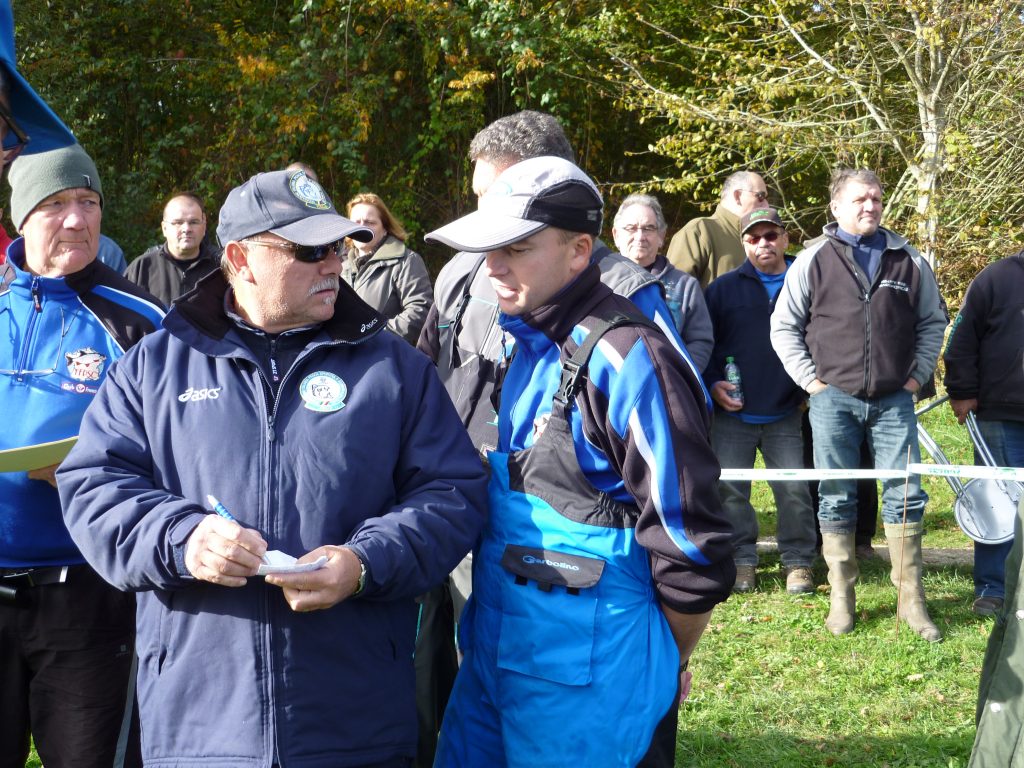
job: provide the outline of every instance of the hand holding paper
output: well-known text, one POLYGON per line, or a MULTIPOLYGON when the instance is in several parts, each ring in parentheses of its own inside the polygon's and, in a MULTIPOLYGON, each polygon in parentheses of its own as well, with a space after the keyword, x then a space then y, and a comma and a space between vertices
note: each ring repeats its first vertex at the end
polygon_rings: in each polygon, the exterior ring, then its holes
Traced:
POLYGON ((77 440, 77 435, 67 439, 10 449, 0 450, 0 472, 21 472, 35 470, 58 464, 66 457, 77 440))
POLYGON ((356 591, 360 579, 361 565, 358 557, 350 548, 330 545, 318 548, 299 559, 307 564, 326 562, 314 571, 269 574, 266 579, 267 583, 282 587, 287 601, 293 611, 302 612, 329 608, 348 598, 356 591))
MULTIPOLYGON (((297 558, 278 550, 265 551, 261 558, 261 563, 258 568, 256 575, 265 575, 275 573, 302 573, 322 568, 327 561, 327 557, 323 556, 311 562, 297 563, 297 558)), ((207 501, 216 513, 222 518, 236 524, 241 525, 220 501, 212 495, 207 494, 207 501)))
POLYGON ((302 573, 317 570, 324 567, 328 560, 327 556, 321 556, 312 561, 301 563, 294 557, 278 550, 267 551, 264 557, 264 563, 259 566, 258 575, 289 573, 302 573))

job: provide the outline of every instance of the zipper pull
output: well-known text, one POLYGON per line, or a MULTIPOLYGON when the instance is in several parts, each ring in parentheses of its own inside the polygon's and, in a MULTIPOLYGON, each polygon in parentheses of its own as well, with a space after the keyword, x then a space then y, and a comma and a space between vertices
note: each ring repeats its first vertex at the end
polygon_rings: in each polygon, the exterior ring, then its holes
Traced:
POLYGON ((41 313, 42 309, 41 304, 41 295, 40 290, 39 279, 37 276, 32 278, 31 289, 31 294, 33 298, 33 304, 35 311, 41 313))

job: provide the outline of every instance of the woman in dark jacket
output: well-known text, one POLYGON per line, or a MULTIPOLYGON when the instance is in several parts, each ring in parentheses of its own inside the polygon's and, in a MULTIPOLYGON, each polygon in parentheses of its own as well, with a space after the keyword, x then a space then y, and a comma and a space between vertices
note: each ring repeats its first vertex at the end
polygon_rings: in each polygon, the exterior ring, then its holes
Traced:
POLYGON ((368 243, 349 241, 341 277, 351 285, 364 301, 382 313, 388 320, 388 328, 415 345, 432 302, 432 291, 427 270, 421 257, 405 245, 406 231, 377 194, 361 192, 347 203, 347 215, 353 221, 374 231, 374 238, 368 243))

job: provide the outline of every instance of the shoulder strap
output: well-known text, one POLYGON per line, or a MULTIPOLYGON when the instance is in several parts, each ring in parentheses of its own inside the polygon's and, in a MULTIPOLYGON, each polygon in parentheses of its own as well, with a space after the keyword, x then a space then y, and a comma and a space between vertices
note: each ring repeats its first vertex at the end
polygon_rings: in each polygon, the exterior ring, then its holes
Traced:
POLYGON ((615 328, 628 325, 645 326, 661 332, 657 326, 641 314, 629 314, 616 310, 605 316, 592 316, 594 321, 591 329, 584 341, 577 349, 570 358, 563 362, 560 384, 554 396, 554 404, 567 412, 586 382, 589 362, 594 349, 604 335, 615 328))
POLYGON ((449 324, 450 329, 447 341, 450 346, 449 353, 449 360, 454 360, 458 333, 464 315, 469 302, 472 285, 478 273, 486 258, 487 253, 481 253, 466 277, 459 302, 449 324))

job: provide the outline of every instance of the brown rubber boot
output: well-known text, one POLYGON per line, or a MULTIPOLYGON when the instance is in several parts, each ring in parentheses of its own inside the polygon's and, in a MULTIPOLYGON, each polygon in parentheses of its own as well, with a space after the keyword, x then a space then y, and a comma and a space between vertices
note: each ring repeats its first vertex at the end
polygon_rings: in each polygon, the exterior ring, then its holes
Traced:
POLYGON ((855 551, 855 533, 839 534, 822 533, 822 554, 828 566, 828 581, 831 587, 830 610, 824 625, 836 636, 852 632, 855 619, 855 585, 859 572, 855 551))
POLYGON ((942 634, 932 621, 927 610, 922 582, 922 523, 885 524, 885 533, 891 557, 891 568, 890 577, 893 584, 898 589, 899 611, 899 618, 905 621, 913 631, 929 642, 937 642, 942 640, 942 634))

